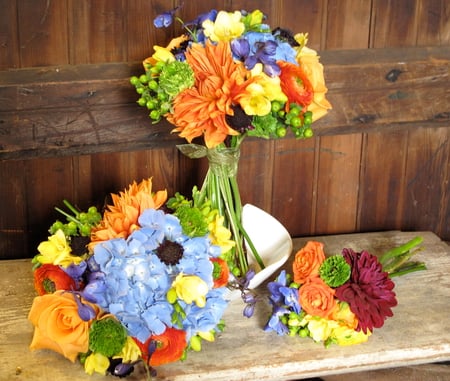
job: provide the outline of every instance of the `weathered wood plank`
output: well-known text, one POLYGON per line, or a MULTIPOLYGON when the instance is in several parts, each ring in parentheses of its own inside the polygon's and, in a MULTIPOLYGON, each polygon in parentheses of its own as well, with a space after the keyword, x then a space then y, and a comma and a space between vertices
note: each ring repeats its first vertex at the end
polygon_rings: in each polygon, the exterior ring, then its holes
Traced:
POLYGON ((68 50, 69 52, 68 36, 67 32, 68 28, 67 21, 67 1, 59 1, 53 2, 45 0, 23 0, 17 2, 18 30, 13 33, 18 33, 20 61, 21 67, 67 64, 69 63, 68 50))
POLYGON ((361 163, 362 167, 359 186, 358 231, 373 231, 400 228, 403 208, 405 204, 405 185, 406 179, 405 175, 406 161, 408 157, 408 131, 394 131, 392 132, 371 133, 365 135, 361 163))
MULTIPOLYGON (((262 329, 270 313, 270 306, 265 301, 257 305, 255 316, 250 319, 242 317, 243 303, 239 300, 232 301, 224 316, 226 327, 214 343, 205 343, 201 352, 190 352, 186 361, 159 367, 157 380, 181 381, 186 380, 290 380, 360 371, 411 365, 450 360, 450 326, 448 301, 450 286, 450 247, 430 232, 393 232, 314 237, 294 240, 294 252, 300 248, 310 239, 322 241, 328 254, 338 253, 346 246, 358 251, 365 250, 377 255, 420 234, 424 239, 423 250, 416 256, 427 263, 428 270, 393 279, 396 283, 395 290, 399 303, 393 310, 394 316, 388 319, 382 328, 376 330, 367 343, 348 347, 331 346, 327 349, 311 340, 276 335, 276 333, 265 333, 262 329)), ((73 364, 54 352, 43 350, 30 352, 28 346, 32 337, 32 325, 26 320, 34 295, 29 259, 0 262, 0 350, 2 357, 0 364, 0 374, 6 380, 17 378, 38 381, 59 381, 104 380, 103 376, 88 376, 79 363, 73 364), (16 376, 18 366, 21 374, 16 376)), ((139 365, 129 381, 146 379, 143 368, 139 365)), ((257 290, 262 297, 266 292, 263 286, 257 290)), ((288 269, 292 261, 288 261, 284 268, 288 269)))
POLYGON ((320 138, 319 149, 320 154, 317 172, 317 200, 315 208, 315 218, 313 222, 313 229, 320 234, 327 232, 331 234, 350 232, 356 231, 356 227, 358 199, 358 183, 352 180, 359 177, 360 169, 360 163, 362 144, 362 134, 352 134, 330 137, 328 136, 320 138))
MULTIPOLYGON (((141 72, 140 64, 112 64, 66 66, 16 70, 0 73, 0 160, 52 156, 135 150, 164 146, 179 141, 178 136, 169 134, 172 126, 164 122, 153 126, 145 110, 134 104, 137 97, 128 80, 130 76, 141 72)), ((316 123, 316 134, 321 135, 340 134, 378 130, 403 128, 448 126, 450 118, 450 47, 429 47, 427 48, 379 49, 344 51, 324 51, 322 55, 329 92, 329 98, 334 108, 326 117, 316 123)))

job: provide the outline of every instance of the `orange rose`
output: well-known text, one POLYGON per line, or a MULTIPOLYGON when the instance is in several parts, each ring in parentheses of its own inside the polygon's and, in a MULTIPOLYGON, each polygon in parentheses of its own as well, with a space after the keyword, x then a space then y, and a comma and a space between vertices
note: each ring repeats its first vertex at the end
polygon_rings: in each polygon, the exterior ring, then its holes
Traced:
POLYGON ((331 314, 336 306, 336 302, 334 296, 335 290, 326 285, 321 278, 317 277, 308 279, 306 283, 301 286, 299 290, 299 299, 302 309, 311 315, 326 318, 331 314))
POLYGON ((325 259, 325 255, 323 249, 323 243, 312 241, 308 241, 306 246, 301 249, 296 253, 293 264, 293 269, 294 281, 299 284, 303 284, 308 278, 318 276, 320 266, 325 259))
MULTIPOLYGON (((36 297, 33 302, 28 318, 35 327, 33 339, 29 349, 49 349, 61 354, 73 362, 75 361, 79 353, 84 353, 88 351, 89 338, 88 334, 90 326, 93 320, 87 321, 83 321, 78 314, 78 307, 74 294, 64 291, 58 291, 54 293, 36 297)), ((84 302, 92 307, 97 315, 98 313, 98 307, 89 303, 84 302)))
POLYGON ((325 84, 323 69, 323 65, 319 61, 319 57, 315 50, 305 47, 303 47, 297 59, 302 69, 306 74, 311 83, 314 93, 314 97, 307 109, 313 113, 313 122, 325 115, 332 106, 326 98, 326 94, 328 90, 325 84))
POLYGON ((39 295, 50 294, 58 290, 75 290, 77 286, 75 280, 69 276, 66 272, 59 267, 51 264, 45 264, 37 268, 34 272, 34 285, 36 290, 39 295))

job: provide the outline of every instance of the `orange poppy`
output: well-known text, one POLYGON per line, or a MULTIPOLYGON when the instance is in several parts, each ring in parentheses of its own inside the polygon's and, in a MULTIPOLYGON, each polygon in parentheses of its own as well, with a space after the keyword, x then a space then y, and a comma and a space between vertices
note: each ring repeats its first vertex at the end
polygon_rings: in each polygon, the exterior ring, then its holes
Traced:
POLYGON ((214 274, 213 272, 214 277, 213 282, 214 280, 214 288, 218 288, 227 285, 229 277, 230 271, 229 273, 229 268, 227 264, 227 262, 220 258, 211 258, 211 262, 213 262, 214 268, 214 274), (216 274, 216 268, 218 268, 219 272, 218 270, 216 274))
POLYGON ((281 69, 280 78, 282 91, 288 98, 287 106, 291 103, 296 103, 305 107, 311 104, 314 96, 314 92, 313 87, 306 74, 300 66, 280 60, 277 63, 281 69))
POLYGON ((144 344, 136 339, 135 340, 142 353, 142 357, 144 361, 148 362, 149 355, 148 350, 149 345, 152 340, 157 342, 157 346, 156 349, 150 357, 150 366, 157 366, 178 361, 182 356, 187 345, 186 338, 186 332, 184 331, 173 328, 167 328, 162 334, 150 336, 144 344))

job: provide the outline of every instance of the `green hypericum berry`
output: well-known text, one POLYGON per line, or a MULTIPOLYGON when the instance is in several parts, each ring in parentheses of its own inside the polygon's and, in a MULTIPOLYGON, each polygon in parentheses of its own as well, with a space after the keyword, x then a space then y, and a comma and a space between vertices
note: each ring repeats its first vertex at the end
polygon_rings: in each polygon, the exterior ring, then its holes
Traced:
POLYGON ((120 322, 112 318, 107 318, 95 321, 92 325, 89 332, 89 349, 96 353, 100 353, 107 357, 111 357, 117 354, 121 351, 125 344, 127 336, 127 332, 120 322))
POLYGON ((344 257, 340 255, 333 255, 335 256, 328 257, 322 264, 319 269, 319 274, 321 278, 328 286, 333 287, 338 287, 342 285, 350 278, 351 272, 351 267, 346 261, 344 257))
POLYGON ((139 77, 139 81, 144 84, 145 83, 149 82, 148 81, 148 77, 144 74, 143 74, 139 77))
POLYGON ((309 138, 313 136, 313 130, 310 128, 306 128, 303 135, 305 138, 309 138))

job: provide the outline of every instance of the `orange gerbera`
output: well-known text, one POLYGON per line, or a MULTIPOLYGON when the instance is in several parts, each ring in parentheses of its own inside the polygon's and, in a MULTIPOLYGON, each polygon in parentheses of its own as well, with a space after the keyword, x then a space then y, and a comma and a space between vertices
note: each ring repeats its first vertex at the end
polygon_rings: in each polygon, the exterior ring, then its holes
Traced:
POLYGON ((311 104, 314 94, 313 87, 306 74, 301 67, 291 63, 283 61, 277 61, 277 63, 281 69, 280 78, 282 91, 288 98, 287 106, 289 103, 296 103, 305 107, 311 104))
POLYGON ((171 132, 179 132, 179 136, 185 138, 190 142, 195 138, 204 135, 205 143, 208 148, 212 148, 223 142, 228 135, 239 135, 239 132, 230 127, 226 122, 226 115, 233 115, 232 105, 238 104, 241 98, 249 95, 247 88, 254 80, 247 79, 248 73, 242 63, 233 61, 229 44, 225 42, 218 42, 217 44, 205 43, 207 45, 193 44, 186 54, 186 60, 194 72, 195 80, 195 86, 183 91, 173 100, 173 112, 167 115, 167 120, 176 126, 171 132))
POLYGON ((152 192, 152 178, 137 184, 135 180, 128 189, 118 194, 111 194, 113 205, 108 205, 100 224, 91 231, 91 241, 88 246, 91 251, 97 243, 114 238, 126 238, 135 230, 139 228, 138 219, 142 212, 146 209, 152 208, 157 209, 167 201, 167 190, 162 191, 152 192))

